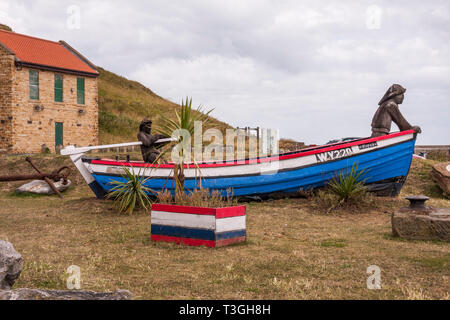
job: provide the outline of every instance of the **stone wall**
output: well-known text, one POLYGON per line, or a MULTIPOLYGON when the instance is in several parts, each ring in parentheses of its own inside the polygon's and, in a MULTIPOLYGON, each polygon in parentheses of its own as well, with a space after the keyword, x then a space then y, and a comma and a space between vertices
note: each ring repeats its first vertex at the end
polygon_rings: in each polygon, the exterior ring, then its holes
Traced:
POLYGON ((63 142, 64 146, 70 145, 85 146, 98 144, 98 78, 85 77, 85 105, 77 104, 77 75, 63 74, 63 103, 54 102, 54 71, 39 70, 39 100, 31 100, 29 93, 29 68, 24 67, 21 69, 13 68, 12 85, 12 147, 8 152, 13 153, 37 153, 41 151, 41 147, 44 143, 51 151, 55 153, 55 122, 63 122, 63 142))
POLYGON ((12 146, 12 126, 11 103, 12 81, 12 74, 14 66, 14 56, 8 52, 0 45, 0 153, 4 152, 8 152, 12 146))

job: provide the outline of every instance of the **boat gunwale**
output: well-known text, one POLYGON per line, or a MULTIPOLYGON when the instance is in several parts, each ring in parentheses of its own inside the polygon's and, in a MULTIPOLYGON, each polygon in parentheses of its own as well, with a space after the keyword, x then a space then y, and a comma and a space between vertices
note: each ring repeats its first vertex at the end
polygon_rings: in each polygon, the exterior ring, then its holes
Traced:
MULTIPOLYGON (((202 162, 195 165, 193 163, 185 164, 184 168, 188 168, 191 166, 195 166, 201 168, 234 166, 256 164, 302 157, 337 150, 370 143, 406 135, 415 134, 415 130, 408 130, 393 133, 385 136, 364 138, 345 142, 339 142, 334 144, 317 146, 318 147, 309 148, 282 154, 274 155, 265 157, 251 158, 219 162, 212 162, 208 163, 202 162)), ((142 162, 135 162, 117 161, 106 159, 89 159, 89 163, 97 165, 120 166, 133 167, 170 169, 174 168, 175 164, 154 164, 142 162)))

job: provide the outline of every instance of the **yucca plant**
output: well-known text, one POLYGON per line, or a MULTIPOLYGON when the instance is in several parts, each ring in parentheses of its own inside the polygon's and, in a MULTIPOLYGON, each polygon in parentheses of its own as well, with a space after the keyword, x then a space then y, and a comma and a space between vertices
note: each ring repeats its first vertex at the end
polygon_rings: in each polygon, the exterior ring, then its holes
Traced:
POLYGON ((120 213, 132 214, 136 207, 141 207, 147 210, 151 204, 151 201, 148 195, 152 190, 144 185, 150 178, 143 178, 140 171, 136 174, 131 170, 125 167, 122 167, 125 173, 122 177, 126 180, 125 182, 115 181, 108 183, 113 186, 110 192, 107 196, 107 198, 112 198, 120 213))
MULTIPOLYGON (((190 99, 186 96, 186 100, 182 102, 180 112, 176 111, 176 120, 169 119, 168 117, 162 116, 161 119, 161 123, 156 128, 157 132, 166 136, 170 137, 177 131, 186 130, 192 138, 194 134, 194 125, 196 121, 200 121, 203 126, 207 126, 210 120, 209 115, 214 109, 204 112, 202 107, 200 106, 195 110, 192 109, 192 98, 190 99)), ((173 177, 175 185, 175 200, 182 197, 184 190, 184 166, 186 161, 190 161, 190 159, 186 159, 183 148, 179 152, 179 161, 175 164, 173 177)), ((177 144, 182 142, 183 137, 179 137, 177 141, 171 143, 173 144, 177 144)))
POLYGON ((367 187, 364 185, 365 179, 362 179, 365 174, 365 169, 359 170, 358 172, 358 164, 354 163, 351 168, 345 173, 341 172, 336 176, 329 182, 329 190, 337 197, 338 203, 337 205, 341 204, 350 200, 354 200, 367 192, 367 187))

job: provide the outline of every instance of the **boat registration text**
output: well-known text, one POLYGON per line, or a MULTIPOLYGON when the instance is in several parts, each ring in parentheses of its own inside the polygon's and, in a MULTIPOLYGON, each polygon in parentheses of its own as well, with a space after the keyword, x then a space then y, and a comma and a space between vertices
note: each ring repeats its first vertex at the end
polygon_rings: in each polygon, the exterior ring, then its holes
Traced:
POLYGON ((319 163, 335 160, 352 155, 353 153, 352 148, 345 148, 343 149, 335 150, 317 154, 316 155, 317 162, 321 162, 319 163))

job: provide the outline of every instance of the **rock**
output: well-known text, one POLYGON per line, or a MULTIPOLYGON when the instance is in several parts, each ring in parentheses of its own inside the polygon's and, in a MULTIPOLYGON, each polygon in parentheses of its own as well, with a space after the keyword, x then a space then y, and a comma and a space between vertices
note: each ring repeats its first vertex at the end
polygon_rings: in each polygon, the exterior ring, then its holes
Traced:
POLYGON ((444 194, 446 197, 450 197, 450 162, 443 162, 437 164, 433 166, 432 172, 432 176, 434 180, 442 190, 444 194))
POLYGON ((438 209, 425 214, 420 212, 407 212, 406 210, 394 213, 392 216, 392 227, 393 235, 396 236, 412 240, 435 240, 450 241, 450 209, 438 209))
POLYGON ((21 255, 16 251, 11 243, 1 240, 0 241, 0 290, 7 290, 11 289, 15 282, 19 277, 22 271, 23 265, 23 260, 21 255))
POLYGON ((132 293, 127 290, 119 290, 115 292, 101 293, 82 290, 48 290, 34 289, 23 288, 19 289, 6 291, 0 291, 0 300, 132 300, 132 293))
MULTIPOLYGON (((28 183, 17 188, 16 191, 18 193, 24 193, 45 194, 54 194, 54 192, 47 183, 43 180, 35 180, 33 181, 28 183)), ((67 185, 63 185, 62 180, 54 183, 55 187, 61 192, 63 192, 69 188, 71 184, 71 180, 67 180, 67 185)))
POLYGON ((60 154, 61 150, 64 149, 64 146, 60 145, 57 145, 55 148, 56 154, 60 154))
POLYGON ((43 154, 47 154, 51 153, 50 150, 46 144, 42 144, 41 147, 41 153, 43 154))

